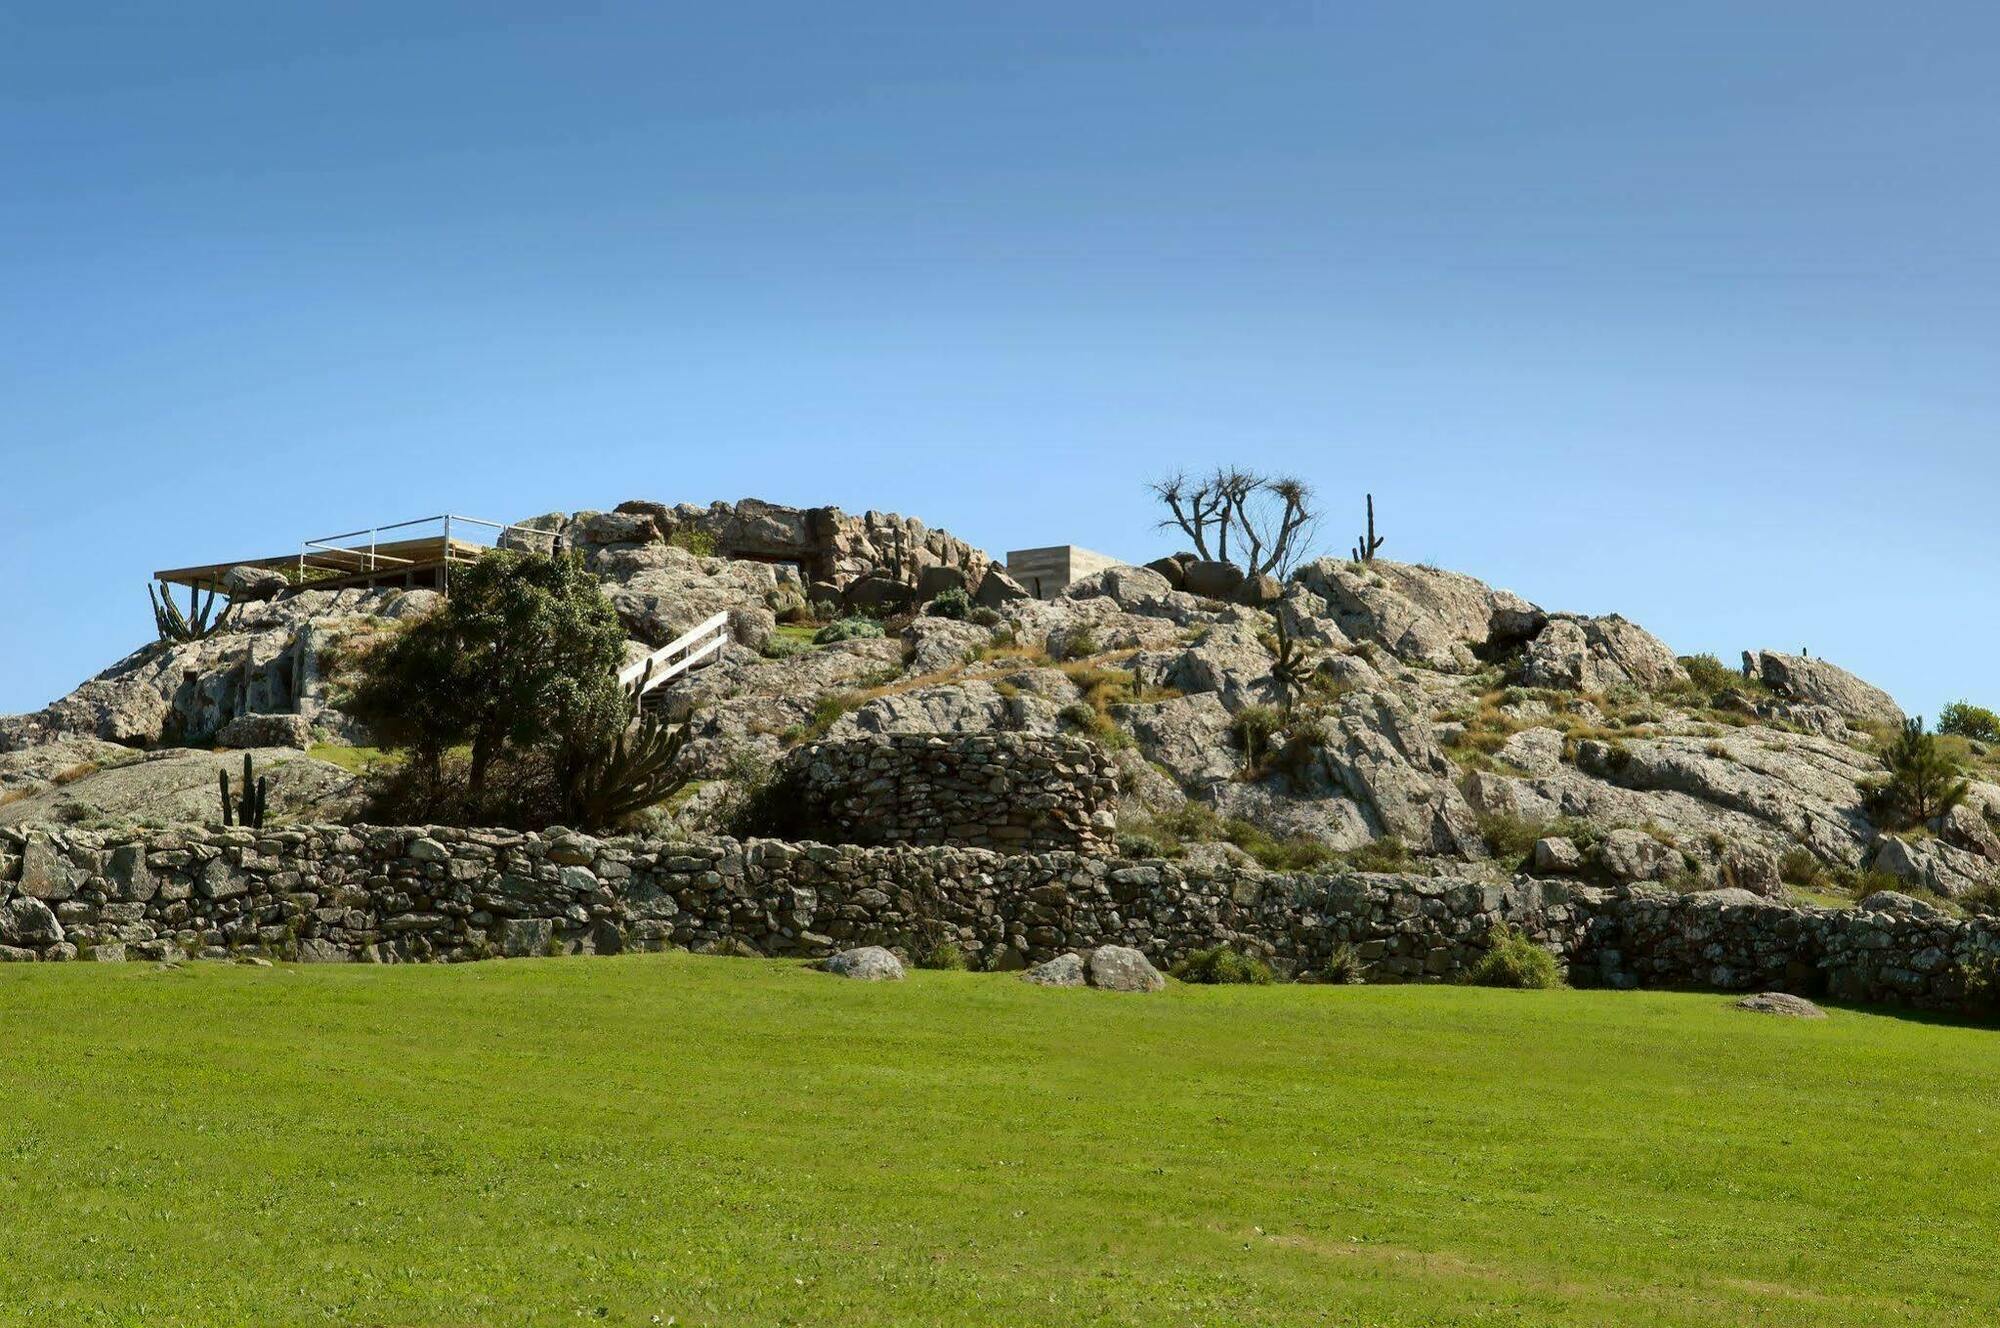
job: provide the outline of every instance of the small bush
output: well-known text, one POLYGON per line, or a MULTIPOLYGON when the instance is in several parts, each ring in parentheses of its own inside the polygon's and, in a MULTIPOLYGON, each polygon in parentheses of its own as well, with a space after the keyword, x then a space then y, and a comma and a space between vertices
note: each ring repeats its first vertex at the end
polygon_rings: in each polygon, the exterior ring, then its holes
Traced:
POLYGON ((973 608, 968 616, 968 620, 977 625, 990 628, 998 627, 1003 621, 1002 615, 996 610, 983 606, 973 608))
POLYGON ((1744 688, 1747 680, 1740 670, 1730 668, 1711 652, 1681 657, 1678 661, 1696 690, 1711 695, 1728 690, 1744 688))
POLYGON ((1387 835, 1347 854, 1348 865, 1356 871, 1387 873, 1401 872, 1409 867, 1410 853, 1403 841, 1395 835, 1387 835))
POLYGON ((1961 700, 1946 705, 1941 712, 1937 725, 1937 733, 1956 736, 1987 743, 2000 744, 2000 716, 1993 711, 1961 700))
POLYGON ((1263 705, 1251 705, 1237 712, 1230 721, 1230 732, 1252 767, 1260 767, 1270 752, 1273 738, 1283 730, 1286 718, 1277 708, 1263 705))
POLYGON ((1986 881, 1971 887, 1956 897, 1955 902, 1968 913, 1992 915, 2000 915, 2000 882, 1986 881))
POLYGON ((936 943, 919 960, 918 967, 929 970, 946 971, 967 971, 970 966, 966 956, 958 944, 949 940, 936 943))
POLYGON ((1503 926, 1494 931, 1491 946, 1485 955, 1466 973, 1465 980, 1470 985, 1516 989, 1552 989, 1563 985, 1555 958, 1516 929, 1503 926))
POLYGON ((1274 975, 1268 964, 1256 957, 1239 952, 1224 945, 1218 945, 1206 949, 1195 951, 1185 956, 1170 969, 1171 975, 1184 982, 1207 985, 1267 985, 1273 981, 1274 975))
POLYGON ((1329 955, 1320 972, 1324 982, 1339 985, 1357 985, 1366 981, 1366 966, 1355 947, 1345 942, 1336 945, 1329 955))
POLYGON ((1507 863, 1515 863, 1525 858, 1547 831, 1546 824, 1503 813, 1479 816, 1478 823, 1482 835, 1495 857, 1507 863))
POLYGON ((945 590, 930 601, 925 610, 928 615, 954 620, 966 620, 971 614, 973 607, 969 594, 961 587, 953 587, 945 590))
POLYGON ((1779 872, 1781 878, 1785 883, 1801 888, 1816 888, 1824 882, 1826 873, 1824 865, 1818 857, 1803 847, 1795 846, 1786 850, 1780 859, 1779 872))
POLYGON ((684 529, 675 532, 666 542, 670 545, 699 557, 707 557, 714 556, 716 549, 714 536, 709 532, 696 529, 684 529))
POLYGON ((1079 629, 1067 637, 1063 649, 1063 658, 1067 660, 1078 660, 1088 658, 1098 653, 1098 645, 1094 634, 1088 627, 1079 629))
POLYGON ((848 617, 829 622, 812 637, 815 644, 830 644, 853 639, 881 638, 884 634, 880 623, 866 617, 848 617))

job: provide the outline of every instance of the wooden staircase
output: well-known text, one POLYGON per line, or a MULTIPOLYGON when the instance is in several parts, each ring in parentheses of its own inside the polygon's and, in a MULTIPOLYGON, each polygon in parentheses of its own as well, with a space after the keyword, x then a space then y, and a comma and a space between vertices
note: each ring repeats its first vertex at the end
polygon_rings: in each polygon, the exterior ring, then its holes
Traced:
POLYGON ((652 695, 657 689, 713 661, 731 639, 729 612, 725 611, 716 614, 642 659, 627 666, 616 675, 621 686, 638 689, 640 706, 650 708, 652 695))

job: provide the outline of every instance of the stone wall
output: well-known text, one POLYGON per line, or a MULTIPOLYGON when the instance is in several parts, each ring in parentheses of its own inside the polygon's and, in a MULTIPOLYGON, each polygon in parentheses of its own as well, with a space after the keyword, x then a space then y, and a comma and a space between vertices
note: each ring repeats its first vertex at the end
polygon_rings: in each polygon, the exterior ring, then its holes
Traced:
POLYGON ((845 845, 954 845, 1017 853, 1062 850, 1097 853, 1115 841, 1115 769, 1098 746, 1074 737, 989 732, 969 735, 885 734, 808 745, 787 755, 775 775, 795 818, 786 829, 799 838, 845 845))
POLYGON ((1010 855, 960 848, 871 848, 731 840, 688 842, 420 828, 302 827, 263 832, 217 829, 113 837, 49 829, 0 832, 0 959, 268 957, 382 962, 684 947, 801 956, 872 942, 920 953, 950 940, 982 967, 1008 969, 1105 942, 1135 945, 1164 967, 1192 949, 1224 941, 1260 951, 1286 974, 1312 974, 1342 945, 1353 945, 1375 981, 1451 980, 1480 956, 1496 925, 1515 925, 1562 956, 1579 983, 1787 990, 1948 1010, 1968 1003, 1967 985, 2000 965, 2000 928, 1993 919, 1956 919, 1918 909, 1896 913, 1784 908, 1735 890, 1683 897, 1644 889, 1613 893, 1521 879, 1506 885, 1389 874, 1287 875, 1050 853, 1010 855))

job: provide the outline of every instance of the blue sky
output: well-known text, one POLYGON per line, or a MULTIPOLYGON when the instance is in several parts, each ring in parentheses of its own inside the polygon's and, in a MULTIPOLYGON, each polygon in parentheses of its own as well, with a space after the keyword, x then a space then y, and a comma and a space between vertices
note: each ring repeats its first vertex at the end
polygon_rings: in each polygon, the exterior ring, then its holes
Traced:
POLYGON ((993 550, 1072 541, 1141 560, 1166 552, 1143 482, 1222 459, 1299 473, 1327 498, 1329 546, 1344 550, 1373 490, 1392 557, 1463 569, 1555 608, 1626 613, 1683 651, 1810 647, 1929 713, 1961 694, 2000 706, 1995 495, 2000 492, 2000 85, 1991 75, 2000 11, 1976 4, 1251 4, 214 5, 9 4, 0 16, 0 559, 13 573, 0 623, 0 712, 37 708, 148 638, 150 569, 294 549, 300 538, 449 509, 509 519, 555 508, 740 497, 910 511, 993 550))

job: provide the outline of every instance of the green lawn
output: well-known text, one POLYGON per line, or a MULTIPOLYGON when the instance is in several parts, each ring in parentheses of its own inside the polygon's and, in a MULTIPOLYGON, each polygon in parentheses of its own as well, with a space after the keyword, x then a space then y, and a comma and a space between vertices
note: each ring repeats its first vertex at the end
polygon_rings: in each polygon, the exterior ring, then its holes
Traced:
POLYGON ((1738 1013, 1717 996, 1407 988, 1182 988, 1154 997, 1034 989, 1002 975, 919 973, 903 984, 859 985, 779 962, 642 956, 404 967, 0 966, 0 1323, 737 1324, 1975 1324, 2000 1314, 2000 1032, 1849 1011, 1809 1024, 1738 1013))

